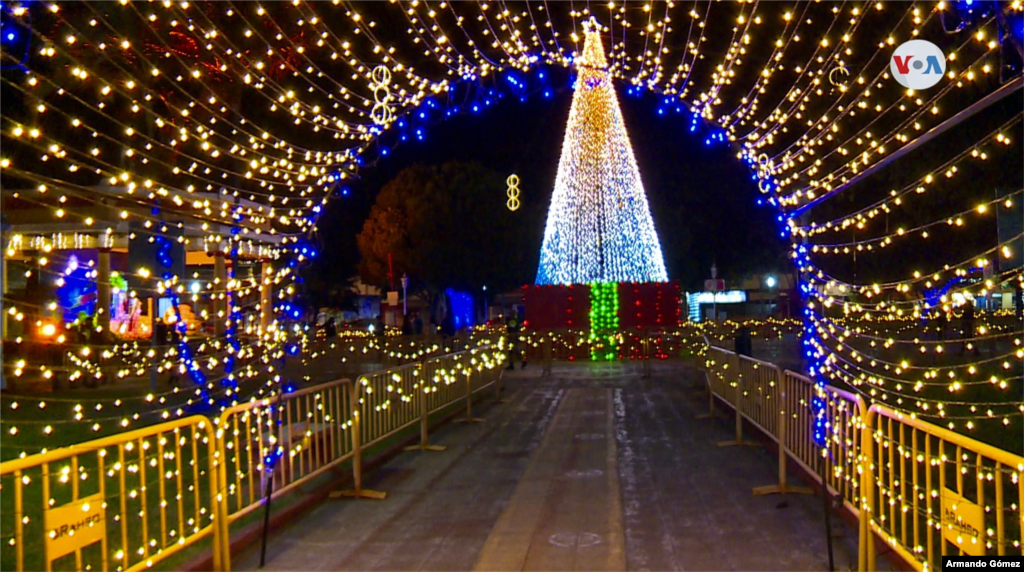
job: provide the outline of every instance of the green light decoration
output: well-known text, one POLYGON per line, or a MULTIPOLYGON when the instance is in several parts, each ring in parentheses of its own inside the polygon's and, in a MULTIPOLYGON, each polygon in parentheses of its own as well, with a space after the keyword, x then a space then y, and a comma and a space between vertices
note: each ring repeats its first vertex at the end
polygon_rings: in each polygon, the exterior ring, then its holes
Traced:
POLYGON ((110 284, 112 288, 122 291, 127 292, 128 290, 128 284, 126 279, 118 273, 116 272, 111 274, 110 280, 110 284))
POLYGON ((590 329, 589 340, 591 347, 591 356, 593 361, 611 361, 618 358, 618 330, 619 326, 618 311, 618 283, 594 283, 590 285, 590 329))

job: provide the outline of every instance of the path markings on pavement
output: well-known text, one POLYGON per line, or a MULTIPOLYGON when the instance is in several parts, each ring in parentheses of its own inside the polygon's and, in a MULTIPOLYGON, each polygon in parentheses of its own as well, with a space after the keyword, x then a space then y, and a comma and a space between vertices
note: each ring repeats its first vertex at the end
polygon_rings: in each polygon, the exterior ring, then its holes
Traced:
POLYGON ((492 571, 519 570, 625 570, 626 563, 612 397, 612 389, 596 386, 569 389, 566 393, 505 510, 491 532, 478 558, 475 569, 492 571))

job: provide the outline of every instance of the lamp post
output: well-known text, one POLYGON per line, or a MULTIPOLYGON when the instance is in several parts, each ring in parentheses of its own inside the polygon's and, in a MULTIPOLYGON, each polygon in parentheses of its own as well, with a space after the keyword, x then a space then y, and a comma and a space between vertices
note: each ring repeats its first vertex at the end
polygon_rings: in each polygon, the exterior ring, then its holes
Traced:
POLYGON ((403 320, 408 313, 407 308, 407 294, 408 278, 406 273, 403 273, 401 280, 403 291, 403 320))
POLYGON ((769 311, 768 313, 769 317, 774 313, 771 309, 774 300, 774 289, 777 284, 777 281, 775 277, 770 275, 766 278, 765 282, 769 290, 769 311))
POLYGON ((485 326, 489 321, 489 316, 487 298, 487 287, 485 284, 482 288, 484 301, 483 311, 484 315, 483 314, 483 319, 485 326))

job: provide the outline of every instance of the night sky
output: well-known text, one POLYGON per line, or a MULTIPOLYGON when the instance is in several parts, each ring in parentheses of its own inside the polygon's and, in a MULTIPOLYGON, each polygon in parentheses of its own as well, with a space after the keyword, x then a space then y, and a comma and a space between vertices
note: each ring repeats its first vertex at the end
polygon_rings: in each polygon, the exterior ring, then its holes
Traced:
MULTIPOLYGON (((749 173, 726 144, 706 145, 703 127, 691 133, 689 115, 668 110, 659 115, 659 100, 653 95, 630 95, 620 84, 618 96, 662 246, 669 277, 692 289, 710 277, 710 265, 717 263, 720 278, 737 279, 750 272, 787 270, 785 240, 780 238, 772 207, 757 204, 760 194, 749 173)), ((422 142, 413 139, 392 149, 374 167, 362 169, 359 179, 341 187, 318 223, 324 253, 318 263, 323 276, 331 280, 352 275, 359 256, 354 236, 360 231, 380 187, 404 167, 418 163, 431 165, 453 160, 477 161, 503 175, 515 173, 520 177, 522 207, 517 213, 532 239, 523 245, 532 259, 532 273, 521 277, 522 284, 533 282, 572 96, 567 73, 548 98, 539 92, 523 101, 511 96, 480 112, 465 112, 431 126, 422 142)), ((494 209, 504 209, 507 196, 505 187, 494 189, 494 209)))

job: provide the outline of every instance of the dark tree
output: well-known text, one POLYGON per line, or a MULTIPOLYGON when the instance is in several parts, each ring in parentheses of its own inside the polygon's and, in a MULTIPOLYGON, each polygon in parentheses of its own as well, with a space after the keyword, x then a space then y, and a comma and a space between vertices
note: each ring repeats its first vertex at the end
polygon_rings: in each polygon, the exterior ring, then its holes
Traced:
POLYGON ((507 290, 532 281, 536 269, 533 250, 536 240, 529 236, 517 217, 525 216, 524 211, 511 212, 506 208, 505 177, 475 162, 450 162, 437 166, 414 165, 403 170, 382 188, 357 240, 362 259, 359 265, 360 276, 366 283, 388 285, 389 253, 395 282, 404 273, 409 275, 411 285, 435 293, 449 287, 465 291, 476 291, 485 285, 496 291, 507 290))

